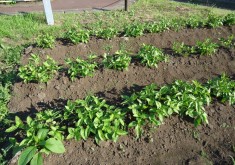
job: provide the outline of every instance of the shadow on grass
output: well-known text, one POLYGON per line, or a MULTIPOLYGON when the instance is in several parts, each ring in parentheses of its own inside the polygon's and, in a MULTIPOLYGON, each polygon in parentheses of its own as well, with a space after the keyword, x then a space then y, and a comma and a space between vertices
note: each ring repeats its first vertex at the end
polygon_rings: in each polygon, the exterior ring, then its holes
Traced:
POLYGON ((201 5, 206 6, 220 8, 224 9, 235 10, 235 0, 216 0, 218 1, 212 0, 172 0, 174 1, 188 3, 201 5))

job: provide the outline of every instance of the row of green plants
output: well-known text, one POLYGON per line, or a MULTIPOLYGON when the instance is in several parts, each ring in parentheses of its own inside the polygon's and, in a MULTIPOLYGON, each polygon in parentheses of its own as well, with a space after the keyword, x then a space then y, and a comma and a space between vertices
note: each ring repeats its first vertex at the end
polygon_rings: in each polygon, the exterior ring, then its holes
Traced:
POLYGON ((155 127, 161 125, 165 119, 173 115, 187 116, 194 120, 194 125, 197 126, 204 123, 208 125, 208 118, 205 106, 210 104, 214 99, 219 100, 223 103, 227 102, 231 105, 235 105, 235 81, 224 75, 213 79, 204 84, 195 81, 189 82, 178 80, 170 84, 159 87, 155 84, 148 85, 140 91, 127 95, 122 96, 122 103, 115 105, 108 104, 106 100, 93 96, 88 96, 84 99, 80 99, 73 101, 69 100, 63 109, 49 109, 35 113, 35 117, 28 116, 25 122, 16 116, 10 127, 6 131, 6 133, 11 133, 10 141, 14 146, 14 153, 23 150, 18 161, 18 165, 26 165, 27 163, 40 165, 43 164, 43 154, 58 153, 62 153, 66 151, 62 141, 66 139, 85 140, 92 136, 98 144, 101 141, 110 140, 117 141, 120 136, 128 134, 128 129, 134 128, 136 134, 136 138, 140 138, 144 132, 143 128, 147 123, 155 127), (19 141, 19 139, 24 139, 19 141))
MULTIPOLYGON (((127 70, 132 60, 139 61, 143 65, 150 67, 158 67, 159 62, 165 62, 169 61, 169 55, 165 54, 162 50, 156 47, 151 45, 147 45, 143 44, 140 49, 136 56, 130 56, 129 52, 123 49, 115 52, 114 54, 106 53, 103 56, 103 60, 100 65, 95 61, 97 56, 93 54, 88 56, 87 60, 82 59, 78 57, 74 60, 69 58, 64 60, 68 67, 67 72, 71 80, 74 81, 78 77, 93 76, 95 69, 101 67, 118 70, 127 70)), ((53 59, 48 56, 46 61, 42 62, 38 55, 32 54, 28 64, 23 66, 19 67, 19 77, 25 81, 23 82, 47 82, 51 79, 57 74, 59 70, 64 69, 56 63, 53 59)), ((228 38, 219 38, 220 43, 218 44, 208 39, 204 41, 198 41, 195 46, 188 46, 183 43, 175 42, 173 45, 172 49, 174 53, 183 56, 187 56, 196 54, 203 55, 211 55, 217 51, 219 47, 230 48, 235 47, 235 40, 233 36, 229 36, 228 38)))
MULTIPOLYGON (((216 16, 212 14, 208 14, 210 15, 204 19, 193 16, 186 20, 178 19, 163 19, 158 22, 149 22, 145 23, 141 22, 135 22, 131 24, 126 25, 121 33, 116 27, 100 28, 98 27, 94 30, 85 29, 81 28, 74 28, 70 29, 64 34, 63 39, 74 44, 81 43, 87 43, 91 36, 95 36, 99 38, 106 39, 110 39, 116 36, 136 37, 142 35, 145 33, 157 33, 172 29, 173 30, 178 30, 184 28, 204 28, 202 27, 211 28, 215 28, 220 26, 227 25, 225 26, 235 25, 235 14, 229 14, 223 17, 216 16)), ((43 48, 52 48, 55 42, 55 38, 49 34, 44 34, 37 37, 36 42, 36 46, 43 48)))

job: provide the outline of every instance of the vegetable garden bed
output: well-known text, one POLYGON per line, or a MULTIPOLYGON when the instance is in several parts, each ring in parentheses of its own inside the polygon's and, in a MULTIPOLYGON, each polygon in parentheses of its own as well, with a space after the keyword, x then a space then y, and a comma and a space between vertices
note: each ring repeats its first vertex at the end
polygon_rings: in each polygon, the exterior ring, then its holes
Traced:
MULTIPOLYGON (((213 93, 213 85, 206 82, 220 76, 225 73, 234 84, 235 68, 234 39, 232 47, 225 47, 219 38, 228 39, 231 35, 235 35, 235 25, 230 26, 222 26, 211 29, 204 28, 192 29, 182 29, 176 32, 170 30, 157 34, 149 33, 136 37, 117 37, 106 40, 93 37, 86 43, 72 44, 64 40, 58 40, 53 48, 44 49, 31 46, 25 49, 21 62, 24 66, 19 69, 21 79, 25 76, 29 68, 37 65, 29 65, 31 54, 38 54, 40 59, 45 60, 47 54, 58 63, 59 71, 47 83, 38 83, 30 79, 18 80, 12 88, 12 97, 8 105, 10 112, 15 113, 25 120, 28 115, 34 117, 36 112, 51 109, 63 113, 67 109, 71 108, 68 100, 74 101, 82 107, 84 102, 75 100, 94 95, 105 100, 109 105, 120 108, 132 110, 126 113, 123 121, 129 125, 135 118, 132 102, 128 102, 122 95, 130 96, 144 90, 146 86, 154 83, 161 87, 165 85, 171 86, 177 80, 190 81, 195 80, 205 85, 209 93, 213 93), (85 65, 83 60, 88 59, 88 55, 94 53, 98 56, 91 62, 97 65, 90 77, 82 75, 71 78, 69 70, 73 64, 71 59, 79 57, 79 61, 85 65), (116 70, 106 68, 107 56, 123 54, 121 50, 126 50, 130 61, 130 66, 116 70), (166 57, 154 67, 145 66, 141 52, 145 49, 150 49, 155 53, 161 51, 166 57), (174 47, 176 42, 185 44, 191 52, 183 57, 174 47), (210 39, 212 51, 208 54, 201 45, 208 43, 206 39, 210 39), (155 46, 160 49, 144 47, 143 44, 155 46), (65 65, 65 59, 70 58, 65 65)), ((230 96, 231 100, 223 100, 221 95, 210 94, 211 100, 209 105, 204 104, 206 116, 199 118, 185 115, 181 116, 174 112, 162 121, 160 116, 158 121, 149 121, 143 125, 142 133, 138 135, 139 128, 134 125, 136 129, 128 128, 128 132, 118 130, 121 135, 116 143, 112 141, 101 141, 109 138, 105 135, 98 131, 97 135, 87 137, 85 132, 79 137, 71 133, 72 129, 68 130, 69 134, 68 138, 87 139, 78 141, 68 140, 64 141, 66 152, 61 155, 52 154, 45 157, 44 164, 142 164, 232 164, 232 159, 235 155, 235 127, 234 96, 230 96), (153 126, 150 122, 160 122, 159 126, 153 126), (140 136, 137 140, 135 135, 140 136)), ((136 102, 142 103, 144 98, 139 96, 136 102)), ((232 91, 226 91, 233 93, 235 86, 231 86, 232 91)), ((38 42, 37 45, 43 47, 43 43, 38 42)), ((208 102, 203 98, 198 98, 203 102, 208 102)), ((205 88, 199 85, 200 91, 205 88)), ((119 67, 112 64, 111 68, 119 67)), ((115 136, 109 139, 117 140, 115 136)), ((43 81, 40 77, 37 81, 43 81)), ((96 99, 95 104, 100 103, 96 99)), ((50 63, 49 67, 55 64, 50 63)), ((179 111, 185 108, 180 107, 179 111)), ((156 89, 151 89, 150 93, 156 89)), ((139 111, 146 108, 142 107, 139 111)))

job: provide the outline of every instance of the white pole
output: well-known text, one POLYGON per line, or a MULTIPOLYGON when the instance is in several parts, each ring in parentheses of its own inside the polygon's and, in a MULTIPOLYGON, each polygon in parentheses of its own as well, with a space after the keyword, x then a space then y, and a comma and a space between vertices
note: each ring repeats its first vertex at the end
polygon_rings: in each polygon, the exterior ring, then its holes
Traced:
POLYGON ((52 9, 50 0, 43 0, 44 10, 45 12, 48 25, 54 25, 54 21, 52 9))

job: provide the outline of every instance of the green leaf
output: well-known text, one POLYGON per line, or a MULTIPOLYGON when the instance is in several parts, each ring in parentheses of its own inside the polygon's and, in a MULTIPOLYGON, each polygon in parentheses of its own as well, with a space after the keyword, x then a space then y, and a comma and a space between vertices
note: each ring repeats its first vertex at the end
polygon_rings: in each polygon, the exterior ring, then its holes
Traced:
POLYGON ((27 165, 28 162, 29 164, 29 162, 33 157, 37 151, 37 148, 35 146, 32 146, 28 147, 24 150, 20 156, 18 161, 18 165, 27 165))
POLYGON ((52 152, 57 153, 64 153, 65 151, 65 149, 63 143, 61 141, 54 139, 56 138, 51 138, 47 140, 46 139, 45 148, 46 148, 52 152))
POLYGON ((18 127, 14 125, 9 128, 5 130, 7 131, 4 132, 8 132, 7 133, 15 131, 18 127))
POLYGON ((17 127, 24 125, 23 124, 22 120, 17 116, 15 116, 15 122, 17 127))
POLYGON ((42 154, 41 153, 37 153, 37 155, 36 153, 30 163, 30 165, 43 165, 43 161, 42 154))
POLYGON ((105 139, 105 137, 102 131, 103 130, 98 130, 98 134, 100 139, 104 141, 105 139))
POLYGON ((39 140, 40 141, 45 139, 49 131, 49 129, 39 129, 39 132, 38 130, 37 136, 39 140))

